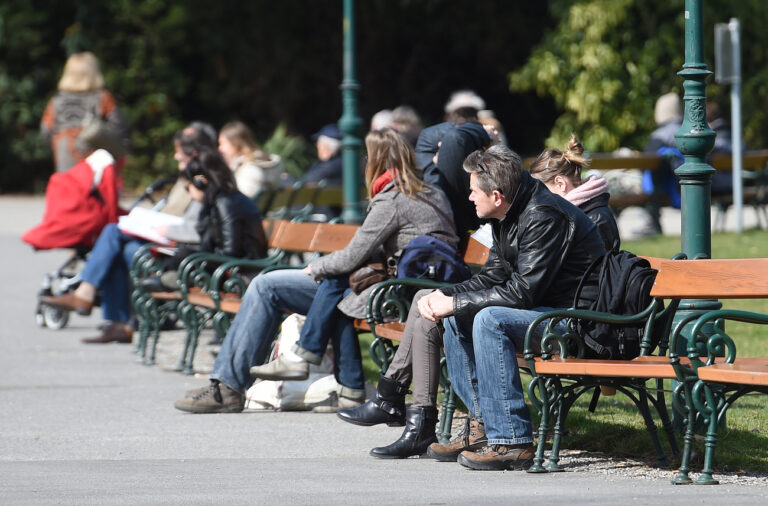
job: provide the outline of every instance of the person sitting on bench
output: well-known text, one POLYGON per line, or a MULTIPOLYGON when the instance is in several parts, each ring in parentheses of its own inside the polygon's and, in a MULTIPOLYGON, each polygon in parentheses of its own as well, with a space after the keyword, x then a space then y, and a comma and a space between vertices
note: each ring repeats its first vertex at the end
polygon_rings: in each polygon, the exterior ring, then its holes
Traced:
POLYGON ((446 219, 452 219, 446 197, 443 193, 424 184, 415 166, 413 150, 404 138, 389 128, 367 134, 366 143, 369 158, 365 178, 370 200, 365 220, 348 245, 343 249, 319 258, 302 270, 292 269, 275 270, 258 276, 251 282, 217 357, 208 386, 190 391, 186 397, 176 402, 176 409, 197 413, 240 412, 243 408, 245 391, 252 382, 250 372, 253 366, 264 363, 285 311, 307 315, 296 351, 301 360, 290 363, 285 357, 271 366, 275 377, 283 370, 290 379, 308 375, 308 362, 319 363, 330 339, 333 345, 340 407, 359 406, 364 399, 364 382, 359 343, 350 318, 364 316, 365 302, 373 286, 358 293, 351 292, 348 282, 349 274, 365 264, 380 247, 387 258, 402 249, 416 236, 439 233, 455 247, 457 239, 446 219))

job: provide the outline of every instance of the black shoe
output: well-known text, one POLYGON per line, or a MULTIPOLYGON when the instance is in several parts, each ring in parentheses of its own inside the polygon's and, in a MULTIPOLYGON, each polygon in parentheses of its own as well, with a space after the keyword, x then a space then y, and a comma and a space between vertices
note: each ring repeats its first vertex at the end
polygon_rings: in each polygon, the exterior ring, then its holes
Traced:
POLYGON ((160 292, 170 292, 174 290, 170 289, 163 284, 159 276, 152 276, 143 279, 140 283, 143 290, 149 293, 160 292))
POLYGON ((337 412, 337 416, 343 420, 356 425, 369 426, 385 423, 389 426, 405 426, 405 396, 408 392, 407 385, 403 385, 394 380, 381 375, 376 394, 362 405, 358 407, 349 409, 342 409, 337 412))
POLYGON ((417 455, 422 455, 432 443, 436 442, 435 428, 437 423, 437 411, 435 407, 419 407, 409 406, 406 411, 406 426, 400 438, 389 446, 373 448, 369 454, 378 458, 399 459, 417 455))

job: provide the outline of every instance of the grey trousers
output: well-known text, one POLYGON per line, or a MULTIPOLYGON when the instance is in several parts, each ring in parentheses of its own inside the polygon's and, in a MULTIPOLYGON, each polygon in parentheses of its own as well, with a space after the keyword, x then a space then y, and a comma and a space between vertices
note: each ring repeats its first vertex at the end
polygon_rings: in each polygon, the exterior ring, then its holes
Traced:
POLYGON ((384 376, 406 385, 413 383, 413 405, 421 407, 435 407, 440 375, 440 353, 442 346, 442 330, 439 324, 431 322, 421 316, 417 306, 417 301, 435 290, 426 289, 418 291, 413 299, 402 340, 388 369, 384 376))

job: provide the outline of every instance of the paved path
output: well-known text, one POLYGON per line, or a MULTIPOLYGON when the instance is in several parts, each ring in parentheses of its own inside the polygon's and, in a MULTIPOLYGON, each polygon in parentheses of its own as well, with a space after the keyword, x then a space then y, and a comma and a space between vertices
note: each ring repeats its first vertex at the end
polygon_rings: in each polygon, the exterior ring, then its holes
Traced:
POLYGON ((42 199, 0 197, 0 309, 0 474, 0 504, 465 504, 472 503, 593 504, 724 502, 764 505, 768 497, 768 486, 722 485, 718 487, 674 487, 664 478, 602 474, 573 463, 567 472, 554 475, 532 475, 521 472, 471 472, 456 465, 416 459, 390 461, 373 459, 366 454, 371 447, 392 442, 401 429, 384 427, 363 428, 345 424, 332 415, 300 413, 253 413, 226 415, 185 415, 173 409, 172 404, 186 389, 200 385, 203 380, 136 363, 128 345, 83 346, 78 338, 97 333, 98 313, 87 318, 73 316, 69 326, 57 332, 36 327, 33 316, 35 295, 43 275, 66 257, 64 251, 34 252, 19 240, 20 233, 38 221, 42 211, 42 199))

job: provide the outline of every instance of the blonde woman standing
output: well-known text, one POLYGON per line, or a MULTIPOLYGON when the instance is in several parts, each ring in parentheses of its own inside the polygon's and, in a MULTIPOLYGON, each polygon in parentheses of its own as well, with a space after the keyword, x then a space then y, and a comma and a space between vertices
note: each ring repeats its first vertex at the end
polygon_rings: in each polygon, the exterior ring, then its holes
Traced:
POLYGON ((56 171, 66 171, 96 148, 106 148, 116 159, 125 155, 127 144, 127 131, 115 99, 111 93, 104 89, 104 79, 99 67, 99 62, 92 52, 80 52, 72 55, 68 58, 58 85, 58 92, 48 102, 41 121, 41 135, 51 143, 56 171))

